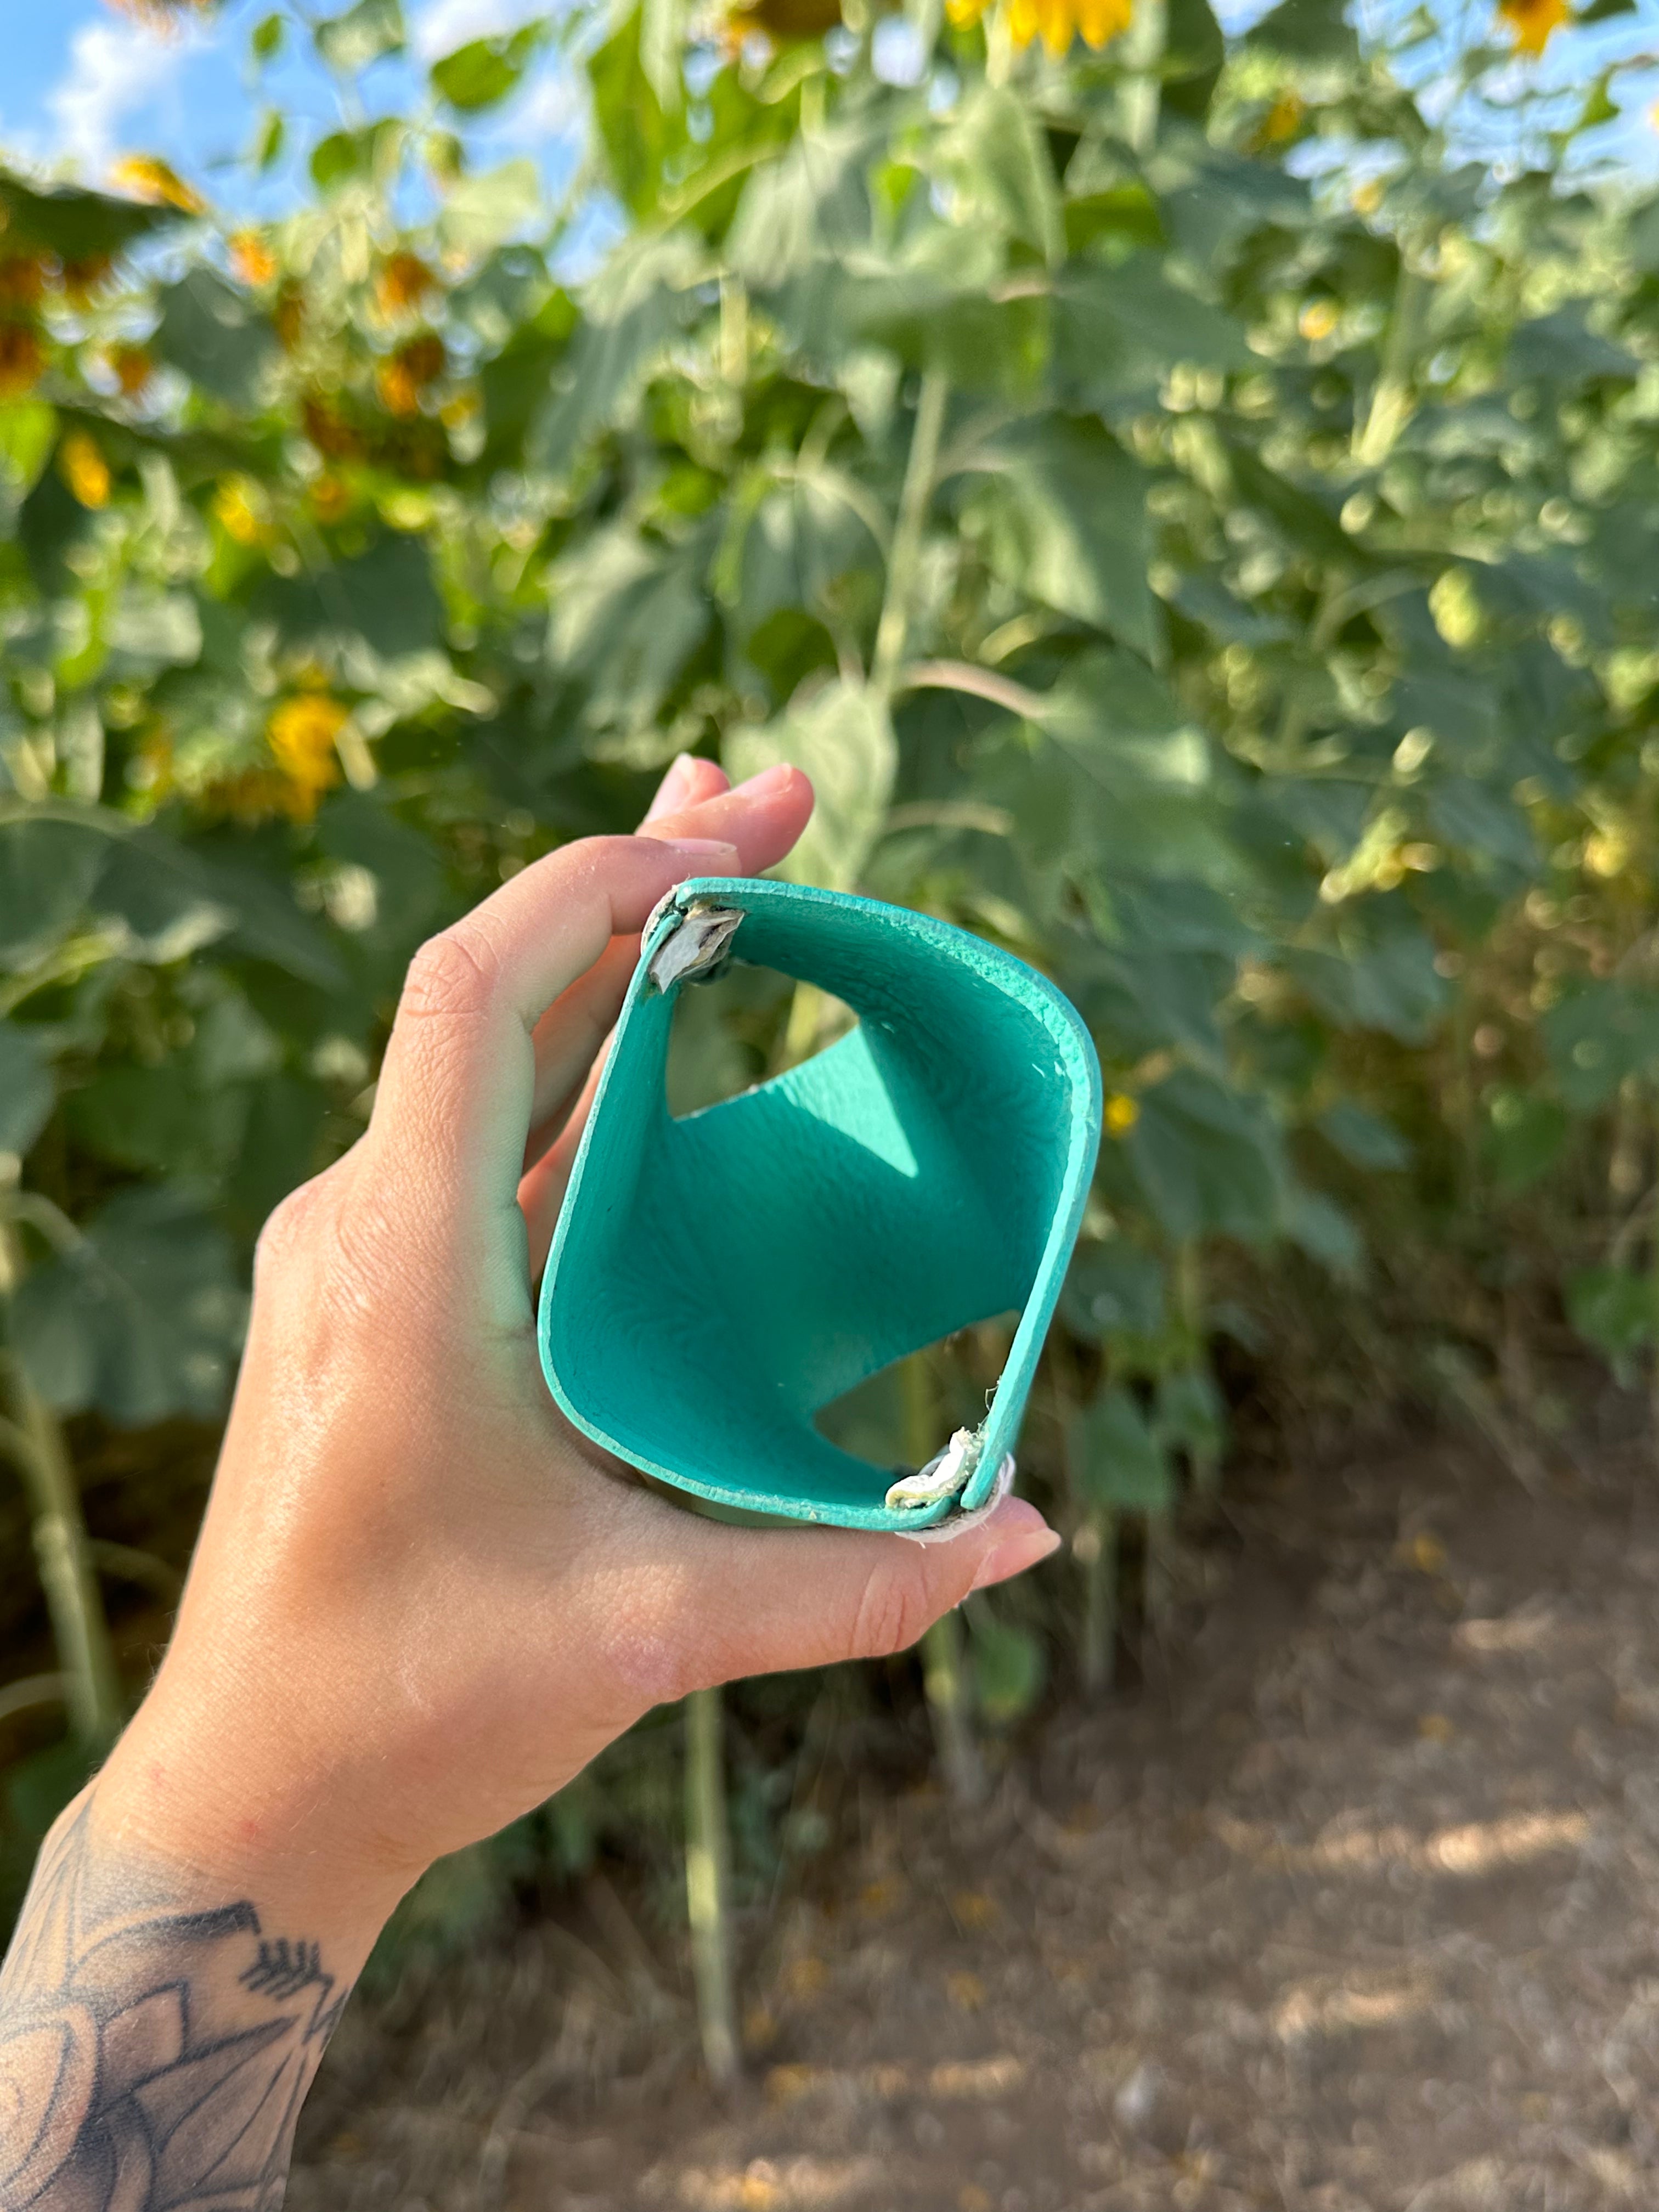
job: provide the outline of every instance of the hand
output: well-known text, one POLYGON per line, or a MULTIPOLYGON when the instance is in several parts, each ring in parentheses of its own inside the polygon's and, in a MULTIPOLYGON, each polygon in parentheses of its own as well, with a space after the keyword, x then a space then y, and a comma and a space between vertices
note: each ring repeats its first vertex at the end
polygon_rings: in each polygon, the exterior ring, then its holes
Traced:
POLYGON ((671 770, 640 836, 574 842, 526 870, 415 957, 404 990, 367 1133, 349 1153, 278 1206, 259 1242, 250 1333, 221 1460, 172 1645, 149 1695, 94 1788, 93 1812, 104 1836, 186 1866, 205 1891, 252 1896, 325 1941, 337 1972, 352 1972, 395 1900, 429 1863, 542 1802, 648 1707, 729 1678, 894 1652, 968 1593, 1043 1558, 1057 1541, 1030 1504, 1008 1499, 988 1522, 938 1547, 850 1531, 739 1529, 694 1516, 600 1462, 559 1415, 538 1368, 532 1302, 603 1047, 636 959, 641 922, 677 880, 772 866, 800 835, 813 801, 805 776, 778 768, 732 791, 712 763, 682 760, 671 770))

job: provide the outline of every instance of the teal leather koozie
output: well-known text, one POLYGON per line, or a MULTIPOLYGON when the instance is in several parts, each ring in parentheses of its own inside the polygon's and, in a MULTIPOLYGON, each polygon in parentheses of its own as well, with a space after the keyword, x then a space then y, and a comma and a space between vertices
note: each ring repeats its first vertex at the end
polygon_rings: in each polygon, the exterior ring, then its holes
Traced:
POLYGON ((563 1412, 594 1442, 653 1477, 724 1509, 914 1534, 986 1503, 1005 1471, 1083 1211, 1100 1137, 1100 1076, 1092 1043, 1077 1013, 1054 985, 1016 957, 934 919, 881 902, 770 880, 715 878, 683 884, 652 917, 566 1195, 544 1283, 538 1327, 544 1373, 563 1412), (815 1058, 738 1097, 678 1120, 667 1109, 665 1071, 677 998, 732 958, 781 971, 842 999, 858 1024, 815 1058), (983 1426, 947 1440, 919 1480, 852 1456, 817 1433, 814 1414, 863 1380, 954 1330, 1013 1309, 1021 1317, 983 1426))

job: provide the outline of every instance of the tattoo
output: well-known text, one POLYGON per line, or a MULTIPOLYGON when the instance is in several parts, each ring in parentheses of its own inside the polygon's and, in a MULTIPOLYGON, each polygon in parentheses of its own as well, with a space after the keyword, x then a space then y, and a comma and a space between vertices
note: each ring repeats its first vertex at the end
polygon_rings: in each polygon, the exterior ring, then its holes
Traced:
POLYGON ((273 2212, 282 2201, 298 2110, 344 2003, 313 1942, 265 1939, 251 1902, 190 1911, 129 1866, 112 1867, 90 1842, 88 1806, 43 1850, 0 1981, 0 2212, 273 2212))

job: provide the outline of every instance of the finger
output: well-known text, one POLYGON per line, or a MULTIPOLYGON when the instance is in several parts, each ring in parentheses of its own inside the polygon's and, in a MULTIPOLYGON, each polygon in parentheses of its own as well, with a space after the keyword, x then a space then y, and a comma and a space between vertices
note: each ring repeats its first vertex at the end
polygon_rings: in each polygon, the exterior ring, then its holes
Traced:
POLYGON ((619 1012, 639 957, 641 937, 632 933, 614 938, 592 969, 562 994, 537 1024, 533 1036, 536 1060, 536 1079, 529 1139, 523 1159, 526 1169, 542 1156, 560 1131, 619 1012))
MULTIPOLYGON (((758 872, 781 860, 796 842, 812 809, 812 788, 804 775, 790 768, 768 773, 732 791, 716 763, 692 760, 681 787, 694 795, 673 817, 647 817, 646 836, 729 839, 739 848, 744 872, 758 872)), ((603 957, 591 975, 572 984, 537 1025, 535 1038, 537 1075, 531 1120, 532 1133, 553 1123, 578 1092, 619 1009, 637 952, 636 939, 627 958, 614 948, 603 957)), ((527 1165, 546 1147, 533 1138, 525 1157, 527 1165)))
POLYGON ((457 924, 422 946, 411 963, 387 1048, 366 1143, 378 1170, 396 1193, 395 1211, 451 1236, 520 1238, 515 1197, 536 1094, 533 1030, 549 1006, 595 964, 617 935, 636 934, 656 902, 686 876, 737 874, 745 861, 733 843, 714 840, 613 837, 575 842, 527 867, 457 924))
POLYGON ((653 817, 641 829, 646 836, 697 836, 761 840, 763 823, 768 843, 776 845, 769 858, 747 864, 746 872, 755 872, 782 858, 799 838, 812 811, 814 797, 810 781, 801 769, 780 763, 735 787, 712 792, 697 802, 682 805, 674 812, 653 817))
POLYGON ((717 763, 682 752, 671 764, 643 819, 642 826, 654 823, 729 787, 729 779, 717 763))
POLYGON ((606 1535, 595 1545, 592 1589, 605 1617, 627 1623, 624 1641, 610 1650, 611 1664, 638 1677, 629 1686, 648 1700, 661 1700, 738 1677, 884 1656, 914 1645, 930 1625, 969 1595, 1025 1571, 1052 1553, 1061 1540, 1030 1503, 1012 1497, 951 1541, 922 1547, 899 1536, 843 1530, 739 1528, 693 1516, 640 1491, 623 1510, 614 1496, 606 1500, 606 1535), (612 1603, 607 1593, 611 1584, 630 1595, 632 1604, 612 1603))
POLYGON ((527 1226, 531 1281, 538 1281, 545 1265, 564 1197, 610 1048, 608 1037, 556 1134, 527 1169, 520 1184, 519 1204, 527 1226))

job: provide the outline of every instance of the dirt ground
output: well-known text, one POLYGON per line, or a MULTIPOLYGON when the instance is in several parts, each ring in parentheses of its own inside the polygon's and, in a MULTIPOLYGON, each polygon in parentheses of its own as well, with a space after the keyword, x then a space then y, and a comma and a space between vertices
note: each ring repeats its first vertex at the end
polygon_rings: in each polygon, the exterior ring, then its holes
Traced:
POLYGON ((1224 1565, 1169 1666, 1091 1712, 1062 1707, 1018 1747, 985 1812, 963 1818, 930 1790, 864 1808, 863 1842, 821 1893, 787 1904, 748 1982, 752 2078, 724 2109, 701 2086, 677 1971, 654 1964, 613 1893, 595 1892, 583 1927, 539 1925, 464 1963, 422 1998, 349 2015, 312 2100, 289 2201, 294 2211, 782 2212, 816 2207, 941 2212, 1467 2212, 1659 2204, 1659 1486, 1650 1447, 1609 1437, 1581 1449, 1537 1501, 1480 1451, 1431 1440, 1383 1460, 1264 1486, 1231 1504, 1224 1565))

